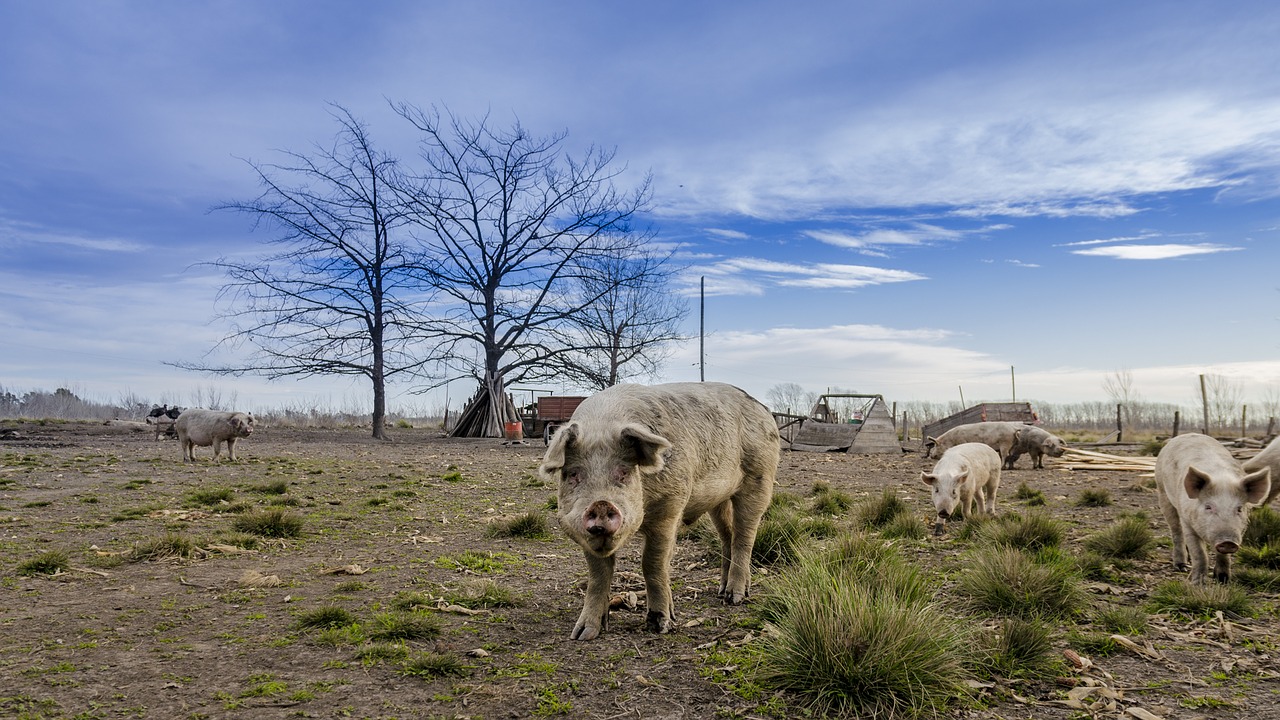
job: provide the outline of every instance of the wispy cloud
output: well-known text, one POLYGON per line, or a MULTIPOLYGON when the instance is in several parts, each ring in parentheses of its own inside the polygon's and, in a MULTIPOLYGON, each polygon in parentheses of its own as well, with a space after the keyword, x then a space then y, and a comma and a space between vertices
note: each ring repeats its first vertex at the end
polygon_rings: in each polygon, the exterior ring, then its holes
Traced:
POLYGON ((0 219, 0 244, 12 247, 19 245, 57 245, 98 252, 119 253, 137 253, 148 249, 145 244, 132 240, 116 237, 95 237, 49 230, 29 223, 16 222, 0 219))
POLYGON ((1193 245, 1171 243, 1166 244, 1132 245, 1127 244, 1096 247, 1071 251, 1075 254, 1090 256, 1107 257, 1126 260, 1159 260, 1198 255, 1237 251, 1243 248, 1206 243, 1193 245))
POLYGON ((751 236, 741 231, 718 228, 706 228, 704 231, 709 235, 719 239, 732 240, 747 240, 751 236))
POLYGON ((881 284, 925 280, 926 276, 914 272, 860 265, 821 263, 789 263, 750 257, 725 259, 708 265, 691 268, 687 275, 689 285, 696 288, 698 277, 704 276, 708 279, 707 290, 719 294, 763 294, 767 286, 846 290, 881 284))

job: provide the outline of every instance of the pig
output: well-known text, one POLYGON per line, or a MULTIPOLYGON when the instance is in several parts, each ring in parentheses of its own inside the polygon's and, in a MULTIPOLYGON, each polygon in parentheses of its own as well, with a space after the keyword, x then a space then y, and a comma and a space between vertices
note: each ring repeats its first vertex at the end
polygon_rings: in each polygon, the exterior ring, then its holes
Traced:
POLYGON ((1023 453, 1029 454, 1033 461, 1032 469, 1044 469, 1043 458, 1046 455, 1053 457, 1060 457, 1064 454, 1066 449, 1065 442, 1059 437, 1041 428, 1030 425, 1023 425, 1016 430, 1014 444, 1004 463, 1004 469, 1013 469, 1014 464, 1023 453))
POLYGON ((1187 553, 1191 560, 1190 582, 1204 583, 1207 571, 1206 542, 1217 552, 1213 578, 1222 583, 1229 581, 1231 555, 1237 551, 1247 524, 1250 506, 1259 504, 1269 495, 1272 484, 1270 467, 1247 473, 1218 441, 1205 435, 1193 433, 1178 436, 1168 441, 1157 457, 1155 471, 1159 504, 1170 527, 1172 539, 1172 563, 1180 570, 1187 569, 1187 553))
POLYGON ((1261 452, 1243 463, 1244 472, 1254 472, 1266 468, 1270 469, 1272 481, 1270 491, 1262 504, 1267 505, 1280 493, 1280 436, 1270 442, 1261 452))
POLYGON ((222 442, 226 441, 231 461, 236 460, 235 445, 238 438, 247 437, 252 434, 255 421, 252 415, 247 413, 218 411, 199 409, 187 409, 182 412, 173 423, 183 452, 183 461, 194 462, 194 446, 214 446, 214 460, 219 457, 222 442))
POLYGON ((972 442, 957 445, 947 449, 929 473, 921 472, 921 480, 932 487, 932 498, 938 517, 934 530, 934 535, 941 535, 946 521, 954 514, 957 506, 961 507, 965 518, 971 517, 975 498, 979 508, 990 514, 994 514, 996 510, 996 495, 1000 481, 1002 460, 996 451, 984 443, 972 442))
POLYGON ((664 634, 673 627, 674 615, 670 585, 670 563, 680 521, 688 524, 709 513, 721 539, 722 555, 719 592, 727 604, 740 604, 749 594, 752 550, 760 520, 770 504, 780 456, 779 434, 771 412, 739 387, 709 382, 612 386, 584 400, 551 439, 538 471, 545 480, 558 483, 558 519, 565 533, 582 547, 589 573, 584 605, 569 637, 589 642, 607 628, 609 590, 617 552, 636 533, 643 538, 642 564, 648 607, 646 627, 664 634))
POLYGON ((926 456, 931 459, 939 459, 946 450, 962 443, 977 442, 987 444, 999 453, 1002 461, 1008 457, 1014 447, 1017 430, 1026 425, 1016 422, 991 421, 959 425, 943 433, 936 438, 930 437, 926 439, 926 456))

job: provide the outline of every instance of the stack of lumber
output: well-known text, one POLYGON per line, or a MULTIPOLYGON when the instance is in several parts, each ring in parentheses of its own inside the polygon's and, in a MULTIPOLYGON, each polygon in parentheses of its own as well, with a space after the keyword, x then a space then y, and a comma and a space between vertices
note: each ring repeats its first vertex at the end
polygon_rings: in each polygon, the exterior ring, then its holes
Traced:
POLYGON ((1073 448, 1068 448, 1055 466, 1070 470, 1105 470, 1134 471, 1148 473, 1153 473, 1156 458, 1143 456, 1121 456, 1073 448))

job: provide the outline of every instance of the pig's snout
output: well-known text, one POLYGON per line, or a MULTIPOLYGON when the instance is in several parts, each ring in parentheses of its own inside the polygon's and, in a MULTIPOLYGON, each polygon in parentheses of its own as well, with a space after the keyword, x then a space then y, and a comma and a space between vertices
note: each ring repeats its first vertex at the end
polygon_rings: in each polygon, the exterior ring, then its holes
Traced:
POLYGON ((937 511, 938 517, 943 520, 949 519, 951 512, 947 510, 941 509, 937 511))
POLYGON ((1216 552, 1223 554, 1235 554, 1239 549, 1239 544, 1233 541, 1227 540, 1216 543, 1215 548, 1216 552))
POLYGON ((616 506, 606 500, 599 500, 592 504, 585 512, 583 518, 585 531, 594 536, 607 536, 615 534, 622 525, 622 514, 616 506))

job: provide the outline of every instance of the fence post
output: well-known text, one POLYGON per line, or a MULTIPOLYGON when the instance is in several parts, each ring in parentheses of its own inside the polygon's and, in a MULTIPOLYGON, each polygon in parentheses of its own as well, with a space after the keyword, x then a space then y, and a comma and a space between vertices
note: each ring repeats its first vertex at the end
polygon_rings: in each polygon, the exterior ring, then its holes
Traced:
POLYGON ((1242 405, 1241 424, 1241 438, 1247 437, 1247 405, 1242 405))
POLYGON ((1173 428, 1171 437, 1177 437, 1179 432, 1180 416, 1180 411, 1175 411, 1174 417, 1173 428))
POLYGON ((1122 404, 1117 404, 1116 409, 1116 442, 1119 443, 1123 441, 1122 414, 1122 404))
POLYGON ((1199 377, 1200 386, 1202 397, 1203 421, 1203 434, 1210 435, 1209 426, 1209 408, 1207 399, 1207 395, 1205 387, 1205 378, 1202 373, 1199 377))

